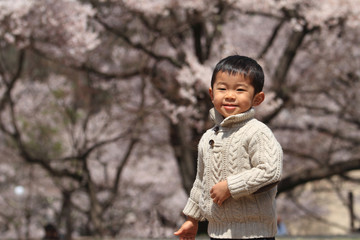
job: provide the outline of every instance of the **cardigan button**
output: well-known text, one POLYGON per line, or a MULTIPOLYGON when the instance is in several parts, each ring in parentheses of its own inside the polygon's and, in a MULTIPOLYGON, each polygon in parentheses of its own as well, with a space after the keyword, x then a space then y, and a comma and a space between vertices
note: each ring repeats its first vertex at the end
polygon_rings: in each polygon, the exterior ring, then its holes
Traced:
POLYGON ((211 147, 212 149, 214 146, 214 140, 211 139, 209 142, 209 144, 211 147))
POLYGON ((215 134, 217 134, 219 130, 219 126, 217 126, 214 128, 215 134))

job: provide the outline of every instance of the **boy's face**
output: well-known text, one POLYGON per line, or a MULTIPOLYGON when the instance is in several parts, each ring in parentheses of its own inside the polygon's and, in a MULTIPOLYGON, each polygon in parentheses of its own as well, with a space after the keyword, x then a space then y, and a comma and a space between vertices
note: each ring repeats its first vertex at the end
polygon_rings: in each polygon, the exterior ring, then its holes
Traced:
POLYGON ((251 83, 249 79, 245 79, 242 74, 231 75, 225 72, 220 72, 217 73, 215 81, 213 88, 210 88, 209 91, 210 96, 216 110, 225 118, 229 116, 234 115, 248 111, 251 107, 259 105, 263 101, 265 96, 263 92, 258 93, 254 96, 254 88, 251 83))

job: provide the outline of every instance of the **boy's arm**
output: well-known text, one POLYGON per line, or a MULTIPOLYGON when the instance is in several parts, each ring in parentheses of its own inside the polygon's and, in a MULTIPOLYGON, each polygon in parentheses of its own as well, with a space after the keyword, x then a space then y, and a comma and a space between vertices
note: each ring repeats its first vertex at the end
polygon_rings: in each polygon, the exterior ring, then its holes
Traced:
POLYGON ((279 182, 280 181, 276 182, 266 185, 267 186, 262 187, 253 193, 256 194, 261 193, 269 190, 277 186, 279 182))
POLYGON ((188 217, 186 221, 184 223, 180 228, 179 230, 174 233, 174 235, 179 236, 179 239, 182 240, 194 240, 198 230, 198 222, 196 219, 189 217, 188 217))
POLYGON ((244 196, 269 190, 273 187, 280 181, 282 169, 282 160, 283 156, 281 146, 275 138, 270 129, 265 129, 265 131, 257 131, 252 137, 249 144, 248 151, 252 168, 235 175, 229 176, 227 179, 229 190, 233 198, 237 199, 244 196))

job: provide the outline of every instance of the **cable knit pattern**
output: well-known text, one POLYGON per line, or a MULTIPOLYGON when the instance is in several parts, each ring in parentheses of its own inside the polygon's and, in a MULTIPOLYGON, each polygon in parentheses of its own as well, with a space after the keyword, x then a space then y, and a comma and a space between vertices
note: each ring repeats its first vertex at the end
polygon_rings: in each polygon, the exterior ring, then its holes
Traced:
POLYGON ((282 169, 282 150, 280 145, 269 128, 264 124, 254 118, 255 110, 251 109, 244 113, 231 116, 225 119, 214 109, 209 112, 216 125, 214 128, 208 130, 202 137, 199 143, 198 166, 197 175, 187 203, 183 211, 185 215, 190 216, 196 219, 209 221, 208 232, 209 236, 215 238, 249 238, 272 237, 276 236, 276 218, 275 203, 276 187, 260 193, 254 193, 259 189, 270 184, 280 181, 282 169), (213 203, 210 194, 211 186, 223 180, 227 180, 229 189, 232 197, 226 200, 221 207, 213 203))

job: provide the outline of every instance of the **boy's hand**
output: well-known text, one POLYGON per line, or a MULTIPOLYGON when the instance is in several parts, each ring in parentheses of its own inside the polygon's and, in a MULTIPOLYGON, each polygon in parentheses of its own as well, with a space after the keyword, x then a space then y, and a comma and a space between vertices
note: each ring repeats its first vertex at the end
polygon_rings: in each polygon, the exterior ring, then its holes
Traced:
POLYGON ((226 180, 218 183, 213 186, 210 192, 212 198, 214 203, 219 205, 220 206, 221 206, 223 202, 231 196, 231 194, 228 188, 228 185, 226 180))
POLYGON ((174 233, 174 235, 179 236, 180 240, 194 240, 198 230, 198 221, 189 217, 184 223, 178 231, 174 233))

